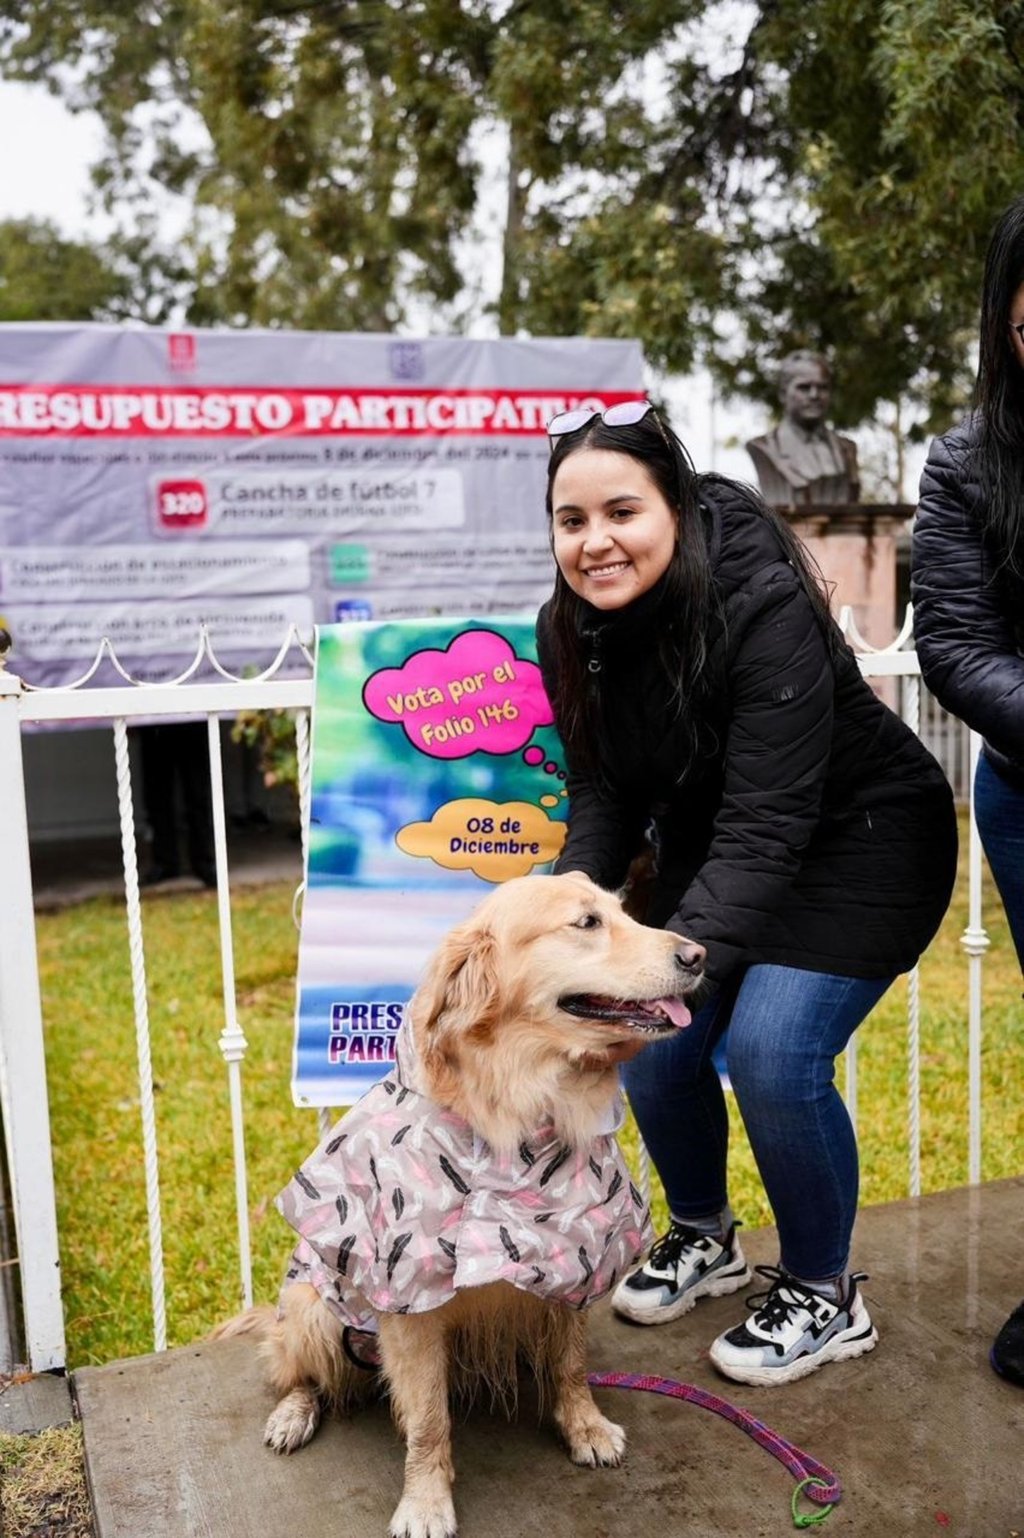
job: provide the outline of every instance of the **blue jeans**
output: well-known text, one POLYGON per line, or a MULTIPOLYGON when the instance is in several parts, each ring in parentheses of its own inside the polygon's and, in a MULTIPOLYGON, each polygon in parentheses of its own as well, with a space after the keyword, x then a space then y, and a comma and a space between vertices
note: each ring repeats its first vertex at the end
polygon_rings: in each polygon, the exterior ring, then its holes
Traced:
POLYGON ((671 1214, 684 1222, 717 1215, 727 1204, 728 1115, 723 1089, 711 1060, 714 1046, 728 1026, 727 1059, 730 1079, 778 1228, 782 1266, 796 1276, 813 1281, 840 1275, 847 1267, 858 1196, 859 1169, 855 1134, 843 1101, 834 1083, 834 1062, 852 1034, 892 982, 892 978, 863 980, 768 964, 752 965, 695 1015, 690 1026, 649 1047, 623 1067, 623 1078, 639 1127, 664 1187, 671 1214))
POLYGON ((975 816, 984 850, 1005 910, 1011 935, 1023 973, 1024 969, 1024 792, 1002 778, 983 752, 979 758, 974 785, 974 802, 975 816))

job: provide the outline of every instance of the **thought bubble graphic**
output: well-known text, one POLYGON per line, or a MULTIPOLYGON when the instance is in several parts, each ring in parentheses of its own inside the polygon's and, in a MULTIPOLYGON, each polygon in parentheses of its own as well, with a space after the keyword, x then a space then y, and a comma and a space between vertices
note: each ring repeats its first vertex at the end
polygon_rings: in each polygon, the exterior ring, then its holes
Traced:
POLYGON ((412 655, 401 668, 381 669, 367 681, 362 695, 367 709, 380 721, 402 725, 411 746, 426 755, 445 760, 466 757, 478 751, 499 755, 521 750, 538 727, 552 724, 553 718, 537 665, 516 655, 507 639, 489 630, 461 632, 445 651, 423 650, 412 655))
POLYGON ((405 853, 434 860, 439 865, 452 870, 470 869, 483 880, 497 883, 514 876, 529 874, 534 866, 552 861, 562 849, 566 833, 565 823, 553 821, 538 806, 523 802, 498 803, 480 798, 460 798, 438 808, 430 822, 411 823, 399 830, 395 841, 405 853))

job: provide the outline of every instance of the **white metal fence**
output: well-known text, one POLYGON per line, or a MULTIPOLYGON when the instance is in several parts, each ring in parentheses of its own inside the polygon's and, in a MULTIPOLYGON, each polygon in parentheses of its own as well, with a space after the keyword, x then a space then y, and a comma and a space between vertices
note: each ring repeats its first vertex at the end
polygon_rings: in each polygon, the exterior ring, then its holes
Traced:
MULTIPOLYGON (((297 636, 290 634, 270 667, 254 678, 237 678, 220 666, 204 634, 192 665, 177 679, 157 685, 134 683, 105 643, 91 669, 72 686, 36 690, 0 668, 0 842, 5 880, 0 908, 0 1096, 16 1242, 26 1352, 32 1370, 60 1369, 66 1364, 58 1241, 22 751, 22 730, 27 724, 69 721, 111 725, 114 741, 136 1036, 148 1221, 155 1350, 165 1349, 166 1335, 159 1173, 151 1064, 145 953, 127 733, 129 723, 143 719, 190 716, 206 718, 208 726, 223 994, 223 1029, 218 1042, 228 1074, 242 1291, 247 1303, 252 1296, 242 1083, 246 1041, 237 1014, 219 720, 244 710, 285 708, 296 712, 302 839, 308 826, 309 766, 309 714, 312 701, 312 658, 297 636), (95 685, 103 662, 121 674, 116 686, 95 685), (306 668, 304 678, 286 676, 297 649, 306 668)), ((988 941, 981 924, 981 855, 972 817, 969 853, 970 919, 962 939, 969 971, 969 1180, 977 1183, 981 1167, 981 964, 988 941)), ((862 669, 869 678, 899 680, 900 709, 915 731, 921 728, 921 692, 916 655, 908 646, 910 618, 892 647, 875 653, 864 646, 848 614, 841 619, 859 653, 862 669)), ((920 1192, 920 1009, 916 969, 907 984, 908 1056, 909 1194, 920 1192)), ((965 752, 948 720, 940 723, 953 756, 943 759, 955 783, 966 783, 965 752)), ((857 1112, 856 1050, 848 1052, 846 1097, 855 1121, 857 1112)), ((5 1321, 0 1293, 0 1370, 4 1369, 5 1321)))

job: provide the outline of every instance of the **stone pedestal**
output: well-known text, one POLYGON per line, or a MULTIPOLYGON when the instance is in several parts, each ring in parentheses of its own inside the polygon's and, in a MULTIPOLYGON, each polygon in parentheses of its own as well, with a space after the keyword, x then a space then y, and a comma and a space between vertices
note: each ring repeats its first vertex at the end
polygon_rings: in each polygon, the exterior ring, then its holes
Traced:
POLYGON ((832 607, 836 616, 848 604, 863 639, 878 649, 891 645, 903 621, 903 614, 897 611, 897 556, 900 539, 906 532, 915 509, 911 504, 847 504, 841 505, 778 509, 811 553, 827 582, 833 586, 832 607))

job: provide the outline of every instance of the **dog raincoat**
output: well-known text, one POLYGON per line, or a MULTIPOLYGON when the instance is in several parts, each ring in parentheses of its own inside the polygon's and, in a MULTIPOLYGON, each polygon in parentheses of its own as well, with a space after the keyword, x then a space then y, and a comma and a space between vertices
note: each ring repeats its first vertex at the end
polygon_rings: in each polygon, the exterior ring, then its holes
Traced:
POLYGON ((541 1128, 509 1156, 497 1156, 463 1119, 411 1088, 403 1057, 410 1049, 402 1032, 395 1067, 336 1124, 277 1199, 278 1209, 300 1236, 283 1286, 309 1281, 346 1326, 372 1330, 377 1313, 424 1312, 448 1302, 459 1289, 500 1281, 578 1309, 608 1292, 651 1241, 649 1212, 626 1167, 613 1131, 597 1135, 589 1146, 574 1150, 560 1142, 552 1128, 541 1128))

